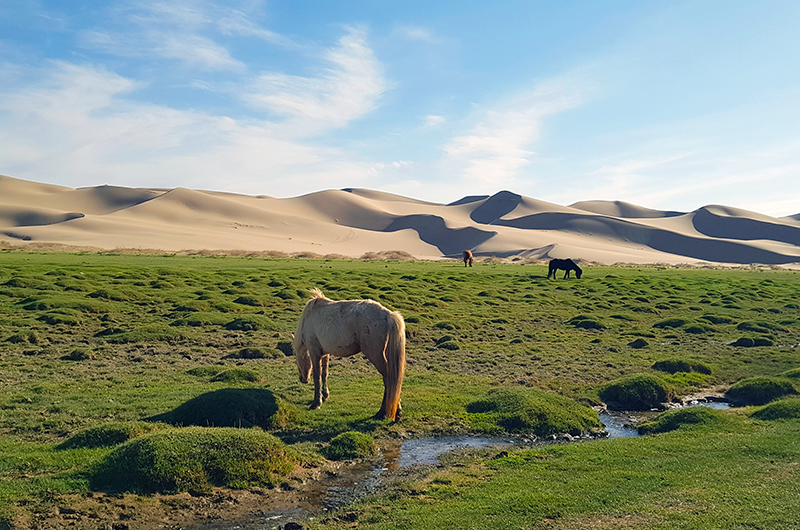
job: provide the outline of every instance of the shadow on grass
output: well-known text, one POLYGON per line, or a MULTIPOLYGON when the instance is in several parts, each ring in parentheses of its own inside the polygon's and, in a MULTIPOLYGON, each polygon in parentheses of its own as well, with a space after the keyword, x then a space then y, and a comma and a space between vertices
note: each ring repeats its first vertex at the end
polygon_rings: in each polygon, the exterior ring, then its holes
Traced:
POLYGON ((293 406, 277 396, 268 389, 250 388, 226 388, 202 394, 184 403, 171 411, 148 418, 148 420, 167 423, 178 426, 202 426, 247 428, 258 427, 267 430, 291 428, 296 421, 297 413, 293 406))

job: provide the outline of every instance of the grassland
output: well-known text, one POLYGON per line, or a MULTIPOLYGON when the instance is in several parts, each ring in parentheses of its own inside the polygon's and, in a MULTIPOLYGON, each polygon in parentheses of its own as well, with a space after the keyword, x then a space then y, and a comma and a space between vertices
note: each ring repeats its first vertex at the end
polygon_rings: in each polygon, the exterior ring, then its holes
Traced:
MULTIPOLYGON (((745 378, 778 376, 800 368, 800 273, 780 270, 681 269, 657 267, 586 267, 582 280, 546 280, 546 265, 483 263, 469 269, 451 262, 403 262, 51 253, 0 252, 0 521, 30 521, 30 513, 46 516, 64 495, 92 495, 88 471, 110 453, 111 447, 58 448, 76 433, 101 426, 167 415, 203 395, 226 388, 268 389, 291 409, 292 425, 274 426, 272 434, 307 453, 345 431, 361 431, 379 439, 472 431, 476 424, 467 406, 496 389, 534 387, 594 406, 605 383, 633 374, 657 374, 676 396, 711 387, 725 388, 745 378), (378 373, 361 356, 331 362, 331 399, 319 410, 307 410, 314 389, 299 383, 293 360, 284 353, 310 287, 319 287, 332 299, 372 298, 405 315, 408 332, 408 368, 403 393, 403 420, 396 424, 371 420, 379 406, 383 387, 378 373), (705 368, 672 374, 652 369, 656 362, 705 368)), ((359 506, 352 516, 316 521, 319 526, 344 527, 472 528, 673 527, 679 523, 694 528, 798 528, 784 513, 797 514, 800 485, 798 420, 759 421, 743 409, 729 413, 729 421, 631 440, 595 441, 497 456, 481 454, 359 506), (463 519, 442 520, 442 516, 464 512, 463 519)))

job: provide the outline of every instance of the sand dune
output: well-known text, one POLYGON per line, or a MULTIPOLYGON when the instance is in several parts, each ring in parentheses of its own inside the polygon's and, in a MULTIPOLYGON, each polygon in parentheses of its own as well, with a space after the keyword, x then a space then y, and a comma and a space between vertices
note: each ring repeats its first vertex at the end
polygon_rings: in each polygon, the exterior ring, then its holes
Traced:
POLYGON ((661 211, 618 201, 583 201, 565 207, 503 190, 491 196, 467 196, 448 204, 438 204, 369 189, 326 190, 288 199, 186 189, 152 189, 103 186, 75 189, 0 176, 0 241, 11 243, 61 244, 109 249, 136 248, 170 251, 208 250, 329 254, 358 257, 368 253, 402 251, 424 260, 459 256, 465 248, 480 256, 515 257, 533 259, 570 258, 602 263, 690 263, 763 264, 800 266, 800 215, 775 218, 742 209, 712 204, 691 212, 661 211))

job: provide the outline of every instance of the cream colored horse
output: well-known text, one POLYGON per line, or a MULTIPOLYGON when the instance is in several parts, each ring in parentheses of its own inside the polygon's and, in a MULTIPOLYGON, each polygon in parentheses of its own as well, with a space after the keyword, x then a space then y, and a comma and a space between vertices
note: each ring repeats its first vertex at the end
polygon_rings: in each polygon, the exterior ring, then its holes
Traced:
POLYGON ((306 304, 299 321, 292 344, 300 376, 300 381, 306 384, 313 370, 315 394, 311 409, 319 408, 329 396, 327 381, 330 356, 348 357, 362 351, 383 377, 384 395, 381 407, 375 418, 387 418, 397 421, 401 416, 400 395, 405 369, 405 323, 400 313, 390 311, 377 302, 370 300, 331 301, 318 288, 310 289, 311 298, 306 304))

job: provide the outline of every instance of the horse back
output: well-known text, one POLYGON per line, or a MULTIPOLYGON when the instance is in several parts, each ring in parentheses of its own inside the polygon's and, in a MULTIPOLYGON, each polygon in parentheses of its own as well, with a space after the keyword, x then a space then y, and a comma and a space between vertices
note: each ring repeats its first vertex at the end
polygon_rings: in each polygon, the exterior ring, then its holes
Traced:
POLYGON ((349 300, 347 301, 324 301, 328 303, 317 302, 314 308, 308 315, 308 325, 304 332, 305 339, 318 342, 325 353, 338 357, 347 357, 364 350, 384 347, 388 330, 388 318, 390 311, 372 300, 349 300))

